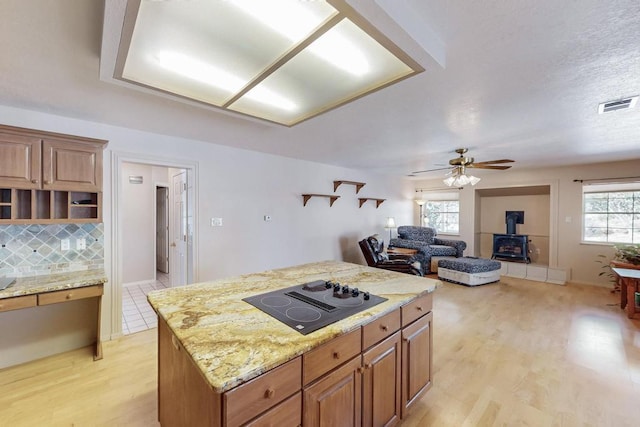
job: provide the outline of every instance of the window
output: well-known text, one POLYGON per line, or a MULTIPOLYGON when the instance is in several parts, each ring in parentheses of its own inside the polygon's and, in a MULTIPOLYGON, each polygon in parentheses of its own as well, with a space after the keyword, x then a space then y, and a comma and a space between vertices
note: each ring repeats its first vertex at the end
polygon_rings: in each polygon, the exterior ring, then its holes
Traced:
MULTIPOLYGON (((599 188, 585 187, 583 197, 583 240, 587 242, 620 243, 640 243, 640 191, 636 189, 627 189, 629 185, 619 185, 612 191, 600 191, 606 189, 604 185, 599 188)), ((616 187, 609 184, 607 187, 616 187)), ((638 183, 633 186, 638 187, 638 183)))
POLYGON ((447 234, 459 234, 459 200, 443 200, 441 201, 428 201, 425 205, 425 209, 423 221, 424 225, 436 228, 438 233, 447 234))

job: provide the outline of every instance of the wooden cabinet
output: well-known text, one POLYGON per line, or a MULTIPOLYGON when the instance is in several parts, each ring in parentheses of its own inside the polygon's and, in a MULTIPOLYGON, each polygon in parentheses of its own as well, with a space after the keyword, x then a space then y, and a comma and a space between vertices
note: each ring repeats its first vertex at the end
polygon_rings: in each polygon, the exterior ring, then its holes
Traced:
POLYGON ((401 413, 401 347, 400 332, 396 332, 388 338, 370 349, 363 354, 363 372, 362 425, 367 427, 380 426, 392 426, 400 423, 401 413))
POLYGON ((37 295, 25 295, 27 296, 14 297, 12 298, 0 299, 0 312, 8 311, 25 308, 37 306, 37 295))
POLYGON ((361 385, 362 375, 361 359, 359 355, 303 390, 303 426, 308 427, 334 426, 349 427, 361 426, 361 385))
POLYGON ((4 133, 0 126, 0 182, 3 187, 27 189, 39 188, 41 184, 41 139, 34 137, 17 135, 12 133, 4 133))
POLYGON ((409 409, 432 385, 432 324, 433 314, 429 312, 402 330, 402 417, 406 415, 409 409))
POLYGON ((193 361, 160 316, 159 321, 159 376, 158 383, 159 419, 162 426, 206 426, 221 427, 244 426, 312 427, 321 426, 361 426, 373 427, 398 425, 410 407, 431 387, 432 295, 428 294, 419 297, 405 305, 350 332, 337 337, 270 371, 224 393, 216 393, 208 384, 193 361))
POLYGON ((72 142, 61 140, 54 140, 44 139, 43 144, 42 157, 43 171, 43 189, 97 192, 102 190, 102 154, 103 144, 84 141, 80 142, 72 142))
POLYGON ((158 362, 159 366, 158 385, 158 416, 162 427, 182 427, 186 426, 195 427, 221 427, 221 399, 219 394, 214 393, 186 351, 172 333, 167 324, 159 318, 158 327, 158 362))
POLYGON ((51 133, 0 125, 0 224, 58 223, 79 222, 101 222, 102 186, 102 152, 107 141, 51 133))
POLYGON ((302 424, 302 416, 301 412, 302 400, 301 392, 299 392, 294 395, 253 420, 245 425, 245 427, 300 427, 302 424))
MULTIPOLYGON (((260 414, 273 407, 300 390, 302 385, 301 372, 301 358, 298 357, 254 379, 231 390, 223 395, 223 409, 226 426, 239 426, 254 418, 256 414, 260 414)), ((263 419, 272 417, 274 413, 263 419)), ((288 411, 281 408, 280 411, 288 411)))

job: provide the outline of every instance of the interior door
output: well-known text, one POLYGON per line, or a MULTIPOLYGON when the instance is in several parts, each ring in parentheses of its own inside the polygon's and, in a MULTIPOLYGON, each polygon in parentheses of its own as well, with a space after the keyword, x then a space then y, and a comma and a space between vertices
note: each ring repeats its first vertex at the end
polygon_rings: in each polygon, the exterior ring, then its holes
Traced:
POLYGON ((161 272, 165 273, 169 273, 169 193, 167 187, 156 187, 156 269, 161 272))
POLYGON ((187 176, 186 171, 182 171, 172 177, 173 206, 172 207, 172 233, 171 231, 172 240, 170 247, 170 258, 171 284, 173 287, 186 285, 187 281, 186 277, 187 247, 187 176))

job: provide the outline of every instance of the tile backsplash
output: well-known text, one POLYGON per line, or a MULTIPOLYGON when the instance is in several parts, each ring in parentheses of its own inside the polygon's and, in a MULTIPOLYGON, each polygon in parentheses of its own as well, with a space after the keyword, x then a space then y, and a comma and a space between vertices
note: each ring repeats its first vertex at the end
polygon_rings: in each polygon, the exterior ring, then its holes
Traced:
POLYGON ((104 239, 103 224, 92 224, 85 224, 19 225, 12 225, 0 226, 0 277, 7 276, 21 277, 65 272, 99 268, 104 268, 104 239), (86 244, 86 249, 76 250, 76 242, 84 237, 86 244), (61 250, 61 243, 62 239, 68 239, 70 244, 70 250, 61 250))

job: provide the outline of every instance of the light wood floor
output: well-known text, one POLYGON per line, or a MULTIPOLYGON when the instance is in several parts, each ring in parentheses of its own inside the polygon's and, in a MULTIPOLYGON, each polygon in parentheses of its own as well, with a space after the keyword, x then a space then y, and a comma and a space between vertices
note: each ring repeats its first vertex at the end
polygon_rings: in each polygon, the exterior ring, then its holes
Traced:
MULTIPOLYGON (((575 285, 561 286, 503 277, 502 283, 472 288, 448 284, 436 291, 434 305, 434 386, 404 422, 402 426, 640 426, 640 320, 628 320, 616 304, 619 300, 606 289, 575 285)), ((156 426, 156 329, 104 343, 104 360, 93 363, 91 348, 86 348, 0 371, 0 426, 156 426)))

